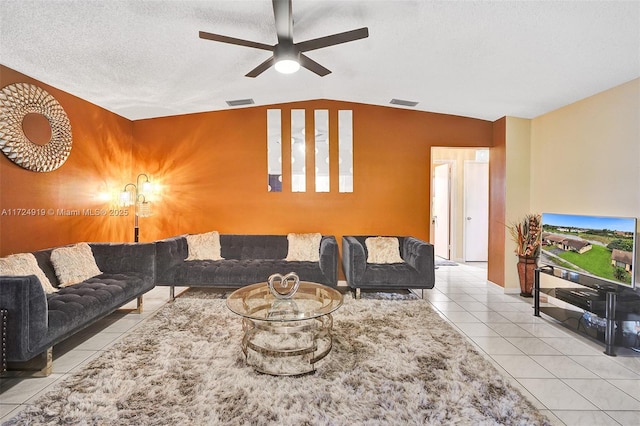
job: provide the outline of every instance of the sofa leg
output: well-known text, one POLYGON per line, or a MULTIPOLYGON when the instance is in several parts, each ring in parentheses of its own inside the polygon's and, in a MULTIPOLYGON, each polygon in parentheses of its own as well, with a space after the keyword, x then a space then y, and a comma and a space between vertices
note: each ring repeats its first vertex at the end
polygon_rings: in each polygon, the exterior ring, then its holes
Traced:
POLYGON ((136 302, 136 307, 134 308, 120 308, 119 307, 118 312, 125 313, 133 313, 142 314, 143 312, 143 297, 142 295, 137 297, 136 302))
MULTIPOLYGON (((169 302, 175 302, 176 298, 175 288, 174 286, 170 286, 169 290, 169 302)), ((189 287, 181 289, 181 293, 180 291, 177 296, 179 297, 189 291, 189 287)))
POLYGON ((53 349, 52 347, 30 360, 23 362, 9 362, 7 371, 2 374, 3 377, 47 377, 52 373, 53 361, 53 349))
POLYGON ((361 290, 360 288, 356 288, 355 291, 355 299, 360 299, 361 297, 361 290))

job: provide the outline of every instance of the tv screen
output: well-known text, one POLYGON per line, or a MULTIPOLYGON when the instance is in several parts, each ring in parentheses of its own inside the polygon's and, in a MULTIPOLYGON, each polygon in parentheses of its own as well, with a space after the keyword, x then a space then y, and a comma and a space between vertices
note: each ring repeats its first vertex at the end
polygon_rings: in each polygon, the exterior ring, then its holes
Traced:
POLYGON ((609 217, 543 213, 542 218, 541 254, 540 263, 560 268, 569 271, 567 279, 572 279, 571 271, 592 276, 616 284, 632 288, 635 286, 634 269, 636 238, 636 218, 609 217))

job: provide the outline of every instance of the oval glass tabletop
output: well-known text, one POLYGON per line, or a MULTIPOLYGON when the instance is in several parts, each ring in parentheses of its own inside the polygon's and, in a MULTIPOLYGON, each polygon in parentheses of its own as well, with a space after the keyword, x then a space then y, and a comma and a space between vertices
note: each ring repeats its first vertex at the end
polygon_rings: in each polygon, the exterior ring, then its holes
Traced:
POLYGON ((259 283, 243 287, 230 294, 226 302, 229 309, 238 315, 255 320, 270 321, 292 321, 316 318, 329 314, 341 306, 343 299, 341 294, 333 288, 313 282, 300 281, 299 287, 292 297, 284 299, 276 298, 271 292, 267 283, 259 283))

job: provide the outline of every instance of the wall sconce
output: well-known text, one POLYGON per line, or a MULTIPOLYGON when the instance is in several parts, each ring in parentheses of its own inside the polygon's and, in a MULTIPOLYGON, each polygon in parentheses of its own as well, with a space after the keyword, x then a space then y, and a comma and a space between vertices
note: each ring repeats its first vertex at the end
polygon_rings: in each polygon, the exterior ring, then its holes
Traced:
POLYGON ((120 206, 125 207, 134 206, 134 241, 139 243, 139 228, 138 217, 148 217, 152 214, 150 197, 153 191, 153 186, 147 174, 139 174, 136 179, 136 183, 129 183, 125 185, 123 190, 120 194, 120 206))

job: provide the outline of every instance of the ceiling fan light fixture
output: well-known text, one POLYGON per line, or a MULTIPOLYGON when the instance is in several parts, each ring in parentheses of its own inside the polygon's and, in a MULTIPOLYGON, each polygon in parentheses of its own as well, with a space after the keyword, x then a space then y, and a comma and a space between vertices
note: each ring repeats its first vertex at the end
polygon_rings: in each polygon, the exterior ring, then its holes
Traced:
POLYGON ((297 72, 300 68, 300 64, 296 60, 292 59, 281 59, 276 62, 274 66, 277 71, 284 74, 291 74, 297 72))
POLYGON ((297 72, 300 68, 299 53, 292 44, 287 42, 288 43, 280 43, 275 46, 274 52, 275 62, 274 66, 277 71, 284 74, 291 74, 297 72))

